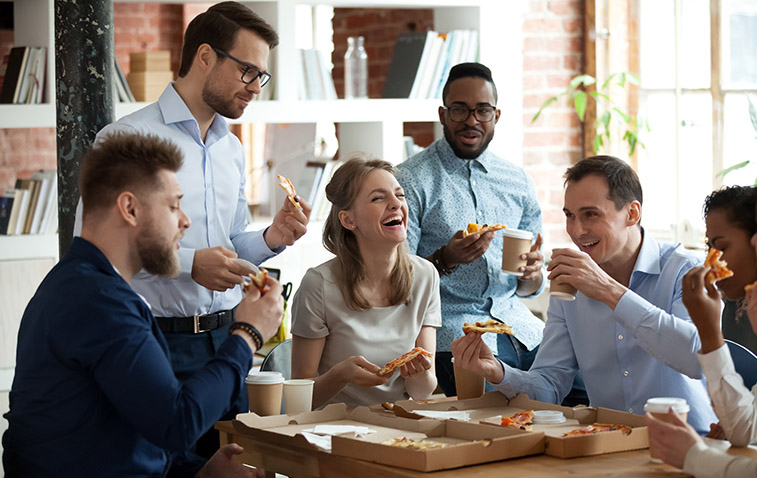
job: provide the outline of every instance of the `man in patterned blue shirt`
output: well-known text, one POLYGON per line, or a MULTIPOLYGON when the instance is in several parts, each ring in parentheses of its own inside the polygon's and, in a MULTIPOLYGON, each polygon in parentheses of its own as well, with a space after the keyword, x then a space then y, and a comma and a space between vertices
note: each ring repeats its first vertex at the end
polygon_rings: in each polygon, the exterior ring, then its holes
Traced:
POLYGON ((409 210, 407 237, 411 252, 429 259, 441 274, 442 326, 437 333, 436 371, 440 387, 447 396, 456 395, 450 343, 462 335, 462 324, 494 318, 513 326, 515 336, 484 334, 484 341, 508 365, 527 370, 542 339, 543 322, 533 315, 518 298, 538 294, 543 288, 541 241, 540 236, 527 255, 528 263, 521 278, 501 272, 502 235, 491 232, 473 234, 463 238, 461 229, 471 222, 482 224, 504 223, 507 227, 531 231, 536 237, 541 231, 541 211, 537 200, 533 181, 523 169, 496 156, 487 150, 500 114, 497 104, 497 92, 488 67, 478 63, 463 63, 452 68, 443 91, 443 103, 438 112, 445 136, 397 167, 397 177, 405 192, 409 210))

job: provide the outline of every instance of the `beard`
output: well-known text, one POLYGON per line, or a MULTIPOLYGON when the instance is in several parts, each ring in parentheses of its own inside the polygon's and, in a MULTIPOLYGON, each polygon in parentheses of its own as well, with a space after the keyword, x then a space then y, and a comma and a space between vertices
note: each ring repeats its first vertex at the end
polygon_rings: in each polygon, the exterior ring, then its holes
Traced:
POLYGON ((140 237, 137 241, 137 252, 142 263, 142 266, 148 273, 166 277, 176 277, 180 271, 180 264, 173 241, 166 243, 152 229, 148 229, 148 232, 140 237))
POLYGON ((220 93, 213 90, 213 88, 209 85, 213 84, 212 79, 208 79, 203 86, 202 94, 202 98, 206 104, 212 108, 216 112, 222 116, 233 119, 239 118, 242 114, 244 110, 239 110, 233 105, 233 100, 229 101, 220 93))
POLYGON ((460 132, 470 129, 480 132, 483 134, 481 145, 476 150, 465 149, 461 149, 459 145, 457 144, 456 139, 452 132, 446 123, 442 123, 443 131, 445 139, 450 146, 457 157, 462 159, 471 160, 480 156, 487 148, 493 138, 494 132, 493 130, 485 134, 479 129, 470 127, 466 127, 460 130, 460 132))

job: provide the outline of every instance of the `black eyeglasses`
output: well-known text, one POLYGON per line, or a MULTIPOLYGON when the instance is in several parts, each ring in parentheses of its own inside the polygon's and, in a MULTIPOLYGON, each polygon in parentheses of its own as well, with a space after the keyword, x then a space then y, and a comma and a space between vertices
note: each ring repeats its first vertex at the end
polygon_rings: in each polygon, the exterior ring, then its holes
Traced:
POLYGON ((484 123, 492 121, 496 107, 489 105, 484 106, 484 105, 471 109, 465 106, 458 105, 454 105, 450 107, 444 107, 448 112, 450 119, 455 122, 462 123, 468 120, 471 113, 473 113, 475 119, 480 122, 484 123))
POLYGON ((269 73, 260 71, 257 67, 250 65, 235 58, 228 53, 220 49, 213 47, 211 47, 217 54, 232 60, 244 68, 241 78, 241 81, 246 84, 252 84, 255 80, 259 78, 260 87, 265 86, 272 77, 269 73))

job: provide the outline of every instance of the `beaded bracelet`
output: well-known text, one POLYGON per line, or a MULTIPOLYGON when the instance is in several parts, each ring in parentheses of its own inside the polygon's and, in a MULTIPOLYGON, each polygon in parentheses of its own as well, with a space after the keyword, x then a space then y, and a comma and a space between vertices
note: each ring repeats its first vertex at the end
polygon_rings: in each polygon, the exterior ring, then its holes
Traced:
POLYGON ((441 276, 449 275, 456 270, 458 266, 448 267, 447 266, 443 258, 443 251, 446 246, 440 246, 432 255, 432 262, 437 270, 441 276))
POLYGON ((248 323, 239 321, 236 321, 230 325, 229 330, 229 334, 231 334, 236 330, 240 329, 244 331, 249 334, 252 338, 257 350, 260 350, 262 347, 264 342, 261 334, 255 327, 248 323))

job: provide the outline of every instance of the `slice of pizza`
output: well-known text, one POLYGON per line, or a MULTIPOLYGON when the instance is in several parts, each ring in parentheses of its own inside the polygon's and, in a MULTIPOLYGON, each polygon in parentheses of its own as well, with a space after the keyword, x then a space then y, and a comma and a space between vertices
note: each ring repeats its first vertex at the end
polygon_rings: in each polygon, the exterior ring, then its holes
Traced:
POLYGON ((463 232, 463 238, 475 233, 483 233, 491 231, 495 231, 506 228, 506 226, 501 224, 488 225, 486 224, 481 225, 472 223, 469 223, 467 227, 463 232))
POLYGON ((513 330, 511 326, 495 320, 491 319, 490 320, 483 322, 478 321, 472 324, 465 322, 462 328, 464 333, 475 332, 479 332, 483 333, 490 332, 501 334, 513 335, 513 330))
POLYGON ((259 290, 264 293, 266 285, 268 275, 268 271, 264 268, 260 268, 257 273, 251 273, 247 276, 243 276, 245 280, 244 279, 243 290, 246 295, 250 290, 253 285, 259 290))
POLYGON ((280 187, 286 191, 288 199, 292 204, 298 208, 302 208, 296 198, 297 195, 294 186, 288 178, 281 175, 277 175, 280 187))
POLYGON ((380 443, 386 445, 417 450, 422 450, 445 447, 445 444, 428 440, 415 440, 405 437, 396 437, 380 443))
POLYGON ((754 282, 754 283, 746 285, 744 288, 747 300, 749 300, 755 287, 756 285, 757 287, 757 282, 754 282))
POLYGON ((727 263, 720 259, 722 255, 722 251, 712 248, 711 247, 704 262, 704 267, 710 267, 710 271, 706 275, 705 279, 708 283, 712 284, 723 279, 733 276, 733 272, 727 267, 727 263))
POLYGON ((575 429, 562 435, 563 437, 576 436, 580 436, 615 431, 621 431, 623 434, 628 435, 632 432, 632 428, 630 426, 618 424, 614 424, 592 423, 594 424, 575 429))
POLYGON ((518 412, 508 417, 503 417, 501 420, 501 425, 517 429, 528 431, 533 431, 533 425, 534 409, 518 412))
POLYGON ((398 368, 417 357, 420 355, 424 355, 428 357, 433 357, 433 354, 432 354, 421 347, 417 347, 412 350, 393 360, 385 364, 383 368, 377 372, 377 375, 382 376, 386 376, 391 374, 398 368))

